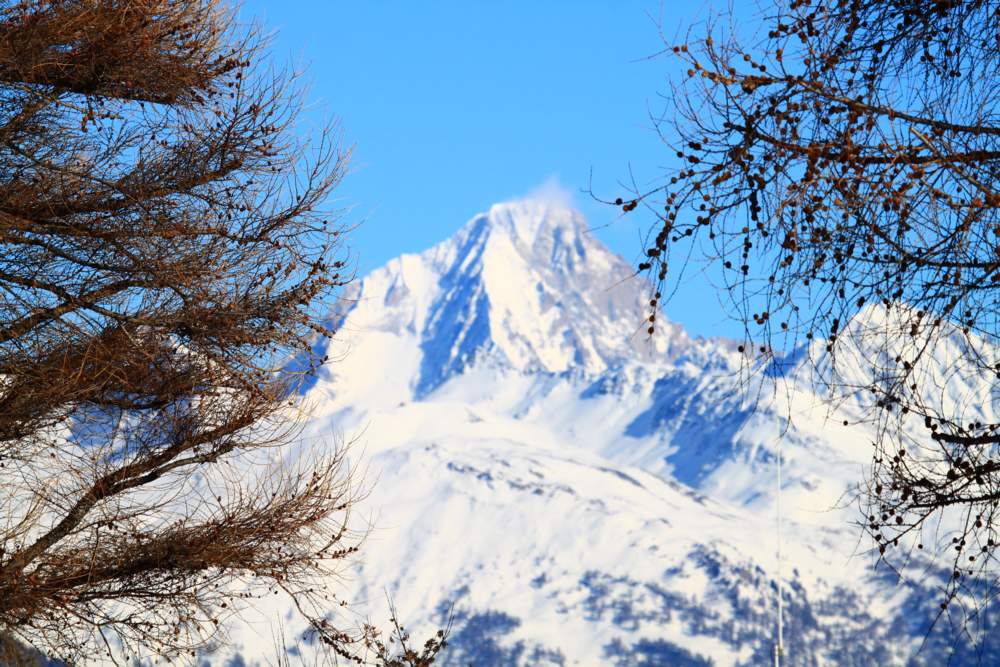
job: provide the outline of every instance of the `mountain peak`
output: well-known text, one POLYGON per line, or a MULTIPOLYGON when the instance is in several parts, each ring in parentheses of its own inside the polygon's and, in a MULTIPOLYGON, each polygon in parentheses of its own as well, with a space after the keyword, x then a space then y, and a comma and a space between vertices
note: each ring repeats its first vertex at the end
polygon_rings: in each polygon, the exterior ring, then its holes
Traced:
POLYGON ((495 205, 463 226, 455 236, 421 254, 400 257, 362 280, 349 298, 356 304, 347 315, 347 329, 374 329, 415 344, 414 359, 419 367, 409 378, 415 397, 425 395, 470 366, 483 363, 524 373, 571 374, 594 377, 631 359, 672 356, 689 346, 690 341, 680 328, 663 321, 661 334, 650 340, 645 336, 646 288, 629 265, 590 234, 582 213, 558 202, 529 198, 495 205))
POLYGON ((564 232, 585 233, 587 230, 585 221, 581 213, 565 203, 544 199, 527 198, 513 201, 494 204, 485 215, 486 224, 493 233, 506 233, 530 247, 540 240, 545 240, 558 230, 564 232))

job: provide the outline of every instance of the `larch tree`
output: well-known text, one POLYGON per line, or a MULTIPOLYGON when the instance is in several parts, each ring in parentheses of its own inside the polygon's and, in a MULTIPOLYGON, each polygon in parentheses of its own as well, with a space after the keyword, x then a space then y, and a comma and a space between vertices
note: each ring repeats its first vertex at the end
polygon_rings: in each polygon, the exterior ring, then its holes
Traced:
POLYGON ((360 662, 365 632, 339 630, 323 618, 335 606, 322 580, 358 545, 345 520, 354 498, 338 451, 283 457, 299 431, 297 384, 322 363, 316 340, 330 334, 319 320, 347 278, 337 252, 341 231, 324 202, 344 173, 347 155, 330 129, 311 145, 295 138, 294 125, 300 102, 294 78, 269 69, 256 30, 238 25, 232 12, 213 0, 22 0, 0 2, 0 636, 34 647, 48 656, 77 662, 103 653, 176 657, 204 646, 245 599, 285 591, 335 653, 360 662))
POLYGON ((977 607, 995 596, 1000 540, 1000 78, 1000 3, 986 0, 794 0, 775 4, 761 20, 762 32, 748 39, 725 14, 708 22, 665 50, 682 64, 657 127, 679 163, 650 189, 635 188, 615 205, 656 218, 637 269, 653 282, 648 328, 654 334, 657 307, 675 290, 692 248, 719 267, 733 312, 745 323, 748 365, 763 368, 774 355, 808 344, 823 372, 815 377, 838 395, 860 399, 876 434, 870 477, 862 484, 863 524, 880 559, 896 568, 920 552, 945 559, 948 583, 942 592, 942 610, 957 599, 977 607))

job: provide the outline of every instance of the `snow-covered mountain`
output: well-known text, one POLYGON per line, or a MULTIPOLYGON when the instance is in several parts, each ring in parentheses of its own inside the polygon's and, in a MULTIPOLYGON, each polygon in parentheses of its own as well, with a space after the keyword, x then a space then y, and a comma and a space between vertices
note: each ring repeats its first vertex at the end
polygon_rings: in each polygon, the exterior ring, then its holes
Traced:
MULTIPOLYGON (((738 389, 746 361, 730 341, 695 339, 660 317, 655 338, 645 335, 648 292, 626 263, 593 238, 580 214, 549 202, 521 201, 494 206, 462 227, 454 237, 421 254, 401 256, 354 284, 333 324, 339 332, 328 352, 333 360, 307 393, 313 416, 304 437, 355 440, 355 460, 369 471, 371 494, 364 503, 375 524, 347 586, 354 604, 378 619, 388 590, 415 637, 454 618, 446 665, 755 665, 768 663, 775 640, 777 561, 775 460, 779 447, 783 458, 785 665, 941 664, 948 654, 961 665, 966 646, 940 631, 916 654, 937 604, 934 569, 918 583, 898 583, 865 554, 849 490, 862 479, 871 441, 849 396, 833 415, 812 381, 813 365, 794 356, 755 379, 751 392, 738 389)), ((249 632, 233 634, 245 659, 261 649, 249 632)), ((311 651, 307 634, 295 651, 311 651)))

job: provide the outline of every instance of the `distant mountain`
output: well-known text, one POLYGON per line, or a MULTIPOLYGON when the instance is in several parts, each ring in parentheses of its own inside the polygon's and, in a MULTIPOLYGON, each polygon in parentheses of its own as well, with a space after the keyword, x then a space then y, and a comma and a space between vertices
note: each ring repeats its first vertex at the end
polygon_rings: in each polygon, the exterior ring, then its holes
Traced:
MULTIPOLYGON (((367 469, 372 493, 364 503, 375 524, 356 568, 345 583, 359 608, 382 609, 388 590, 415 637, 454 618, 452 640, 444 665, 757 665, 769 663, 776 635, 775 460, 780 447, 785 465, 783 495, 785 513, 784 578, 786 665, 914 665, 963 664, 973 651, 942 628, 915 654, 934 615, 941 574, 928 564, 919 582, 898 583, 865 552, 850 499, 870 457, 871 434, 858 423, 862 408, 847 394, 833 417, 815 377, 825 368, 821 351, 795 353, 746 380, 747 362, 731 341, 695 339, 659 316, 655 338, 645 335, 648 291, 629 266, 597 241, 576 211, 533 200, 495 205, 463 226, 454 237, 421 254, 401 256, 354 284, 332 322, 339 332, 328 352, 333 360, 307 392, 314 413, 304 438, 355 439, 358 463, 367 469)), ((247 662, 271 651, 270 635, 234 628, 238 653, 247 662)), ((280 615, 290 634, 302 631, 277 603, 260 611, 261 624, 280 615)), ((313 652, 307 632, 291 650, 313 652)), ((867 370, 855 363, 859 384, 867 370)))
MULTIPOLYGON (((356 331, 381 331, 417 343, 421 365, 415 375, 403 379, 419 399, 476 363, 490 363, 525 373, 571 373, 592 378, 629 360, 672 357, 690 347, 690 340, 679 326, 668 324, 651 345, 644 332, 646 300, 629 266, 590 235, 579 212, 534 202, 500 204, 466 224, 454 237, 419 255, 404 255, 355 284, 345 297, 354 304, 347 313, 347 324, 356 331)), ((341 375, 338 367, 330 372, 341 375)))

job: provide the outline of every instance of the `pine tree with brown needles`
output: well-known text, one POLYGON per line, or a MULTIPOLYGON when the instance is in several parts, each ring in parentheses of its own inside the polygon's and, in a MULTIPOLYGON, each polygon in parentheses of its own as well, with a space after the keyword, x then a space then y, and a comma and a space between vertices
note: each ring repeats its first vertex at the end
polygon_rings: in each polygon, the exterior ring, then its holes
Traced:
POLYGON ((942 608, 961 595, 972 611, 996 594, 996 560, 1000 555, 1000 163, 1000 4, 994 0, 794 0, 775 4, 760 22, 763 32, 748 39, 723 15, 690 32, 683 43, 667 44, 667 54, 680 61, 683 75, 673 82, 668 110, 658 120, 660 134, 680 163, 653 190, 636 189, 615 205, 657 217, 637 269, 655 284, 648 327, 654 334, 656 308, 676 288, 692 244, 720 268, 732 309, 746 326, 746 356, 763 361, 780 350, 809 344, 830 375, 816 376, 838 395, 860 398, 877 433, 870 479, 863 485, 864 523, 878 555, 891 565, 903 565, 919 551, 944 557, 951 580, 943 592, 942 608), (870 371, 870 378, 851 385, 852 376, 837 369, 852 366, 870 371))
POLYGON ((292 130, 299 104, 293 78, 268 70, 259 37, 214 0, 0 0, 0 636, 34 647, 51 657, 77 662, 110 650, 126 656, 175 656, 202 646, 248 598, 284 590, 339 655, 355 657, 364 637, 335 629, 321 618, 334 606, 321 581, 358 543, 344 522, 353 498, 336 452, 283 459, 282 447, 297 438, 298 383, 321 363, 315 342, 328 333, 317 319, 347 277, 336 253, 340 235, 323 203, 343 175, 347 156, 330 130, 311 147, 296 140, 292 130))

